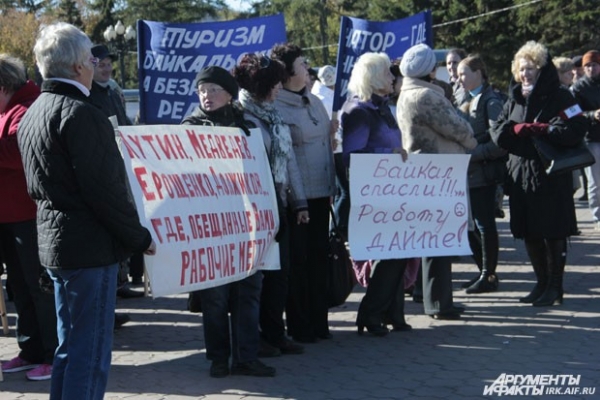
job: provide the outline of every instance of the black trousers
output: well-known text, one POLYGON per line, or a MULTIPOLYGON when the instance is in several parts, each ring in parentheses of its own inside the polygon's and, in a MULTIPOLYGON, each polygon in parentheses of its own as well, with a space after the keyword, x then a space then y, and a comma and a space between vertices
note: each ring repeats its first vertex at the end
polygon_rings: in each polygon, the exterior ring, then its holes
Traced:
POLYGON ((366 293, 361 302, 359 307, 356 324, 359 325, 380 325, 389 323, 395 325, 401 325, 405 324, 404 311, 404 274, 407 261, 404 259, 392 259, 390 260, 380 260, 375 262, 375 271, 369 282, 366 293))
POLYGON ((308 199, 310 220, 309 224, 298 224, 292 220, 290 224, 291 246, 290 254, 291 258, 290 270, 289 294, 286 310, 288 333, 294 338, 310 339, 329 335, 328 318, 327 285, 327 278, 326 269, 328 265, 327 251, 328 247, 329 215, 329 198, 308 199))
POLYGON ((36 220, 0 224, 0 242, 10 284, 17 315, 16 335, 20 351, 19 356, 32 363, 52 364, 56 348, 58 344, 56 312, 54 296, 41 290, 39 280, 42 267, 40 263, 38 253, 36 220))
POLYGON ((423 294, 423 301, 425 314, 431 315, 433 314, 451 312, 453 305, 452 280, 451 263, 451 257, 422 257, 422 264, 423 294))
MULTIPOLYGON (((277 344, 285 337, 285 325, 283 316, 288 296, 289 279, 290 249, 290 241, 289 222, 279 235, 280 260, 281 270, 266 270, 262 271, 263 276, 261 297, 260 300, 260 315, 259 319, 260 325, 261 335, 268 343, 277 344)), ((280 211, 280 219, 286 219, 296 218, 291 211, 289 214, 280 211)))

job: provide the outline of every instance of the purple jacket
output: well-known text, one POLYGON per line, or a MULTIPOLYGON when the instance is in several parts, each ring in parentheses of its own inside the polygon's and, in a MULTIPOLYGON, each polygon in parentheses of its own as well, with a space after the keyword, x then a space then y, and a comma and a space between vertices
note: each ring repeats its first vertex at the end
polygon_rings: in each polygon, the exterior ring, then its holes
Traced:
POLYGON ((343 155, 344 163, 348 168, 351 153, 392 153, 395 148, 402 147, 401 133, 395 119, 388 106, 388 98, 373 94, 370 101, 361 101, 355 96, 344 103, 341 110, 340 119, 343 138, 343 155))

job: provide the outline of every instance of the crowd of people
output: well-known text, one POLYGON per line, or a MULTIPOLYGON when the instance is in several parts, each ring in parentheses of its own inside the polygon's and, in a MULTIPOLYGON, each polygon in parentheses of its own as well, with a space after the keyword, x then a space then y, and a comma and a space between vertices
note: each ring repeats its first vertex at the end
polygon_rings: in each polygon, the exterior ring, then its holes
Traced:
MULTIPOLYGON (((547 174, 536 149, 536 140, 544 140, 559 148, 573 147, 585 140, 596 160, 600 159, 600 52, 590 50, 577 60, 551 57, 547 47, 532 41, 522 46, 512 58, 512 80, 506 97, 492 87, 483 58, 454 48, 445 57, 450 83, 437 81, 435 52, 424 43, 413 46, 397 61, 382 53, 365 53, 357 59, 350 76, 347 99, 338 113, 332 109, 335 80, 334 66, 311 70, 300 47, 290 43, 278 44, 267 54, 245 54, 230 72, 216 65, 202 69, 195 79, 199 105, 181 124, 238 127, 248 136, 253 128, 259 129, 271 169, 281 223, 278 235, 281 269, 254 273, 241 280, 194 293, 201 300, 206 357, 212 362, 209 375, 218 379, 229 375, 274 376, 277 371, 258 359, 305 352, 303 345, 330 338, 327 293, 328 238, 332 214, 343 235, 347 235, 350 204, 348 171, 352 153, 395 154, 404 163, 411 154, 469 154, 468 183, 472 226, 468 238, 478 272, 464 287, 468 295, 496 291, 500 282, 497 272, 499 249, 496 221, 499 189, 509 197, 512 236, 523 240, 537 281, 530 294, 519 300, 539 307, 562 303, 568 237, 578 234, 573 198, 575 173, 547 174), (584 75, 575 72, 580 62, 584 75)), ((135 284, 140 282, 142 254, 153 255, 157 250, 149 231, 141 225, 126 180, 124 166, 114 138, 114 126, 132 124, 125 114, 122 99, 109 83, 114 57, 103 44, 94 46, 82 31, 64 22, 43 27, 33 49, 43 81, 41 88, 26 78, 23 62, 8 55, 0 55, 0 183, 11 192, 0 197, 0 243, 18 318, 17 330, 20 352, 14 359, 2 363, 3 373, 26 371, 28 380, 51 380, 51 399, 102 399, 108 378, 113 330, 129 318, 115 314, 115 296, 131 297, 125 266, 131 267, 135 284), (40 275, 49 276, 54 284, 40 286, 40 275)), ((373 272, 356 316, 357 333, 380 336, 413 329, 405 321, 404 304, 408 259, 372 260, 373 272)), ((420 270, 412 289, 413 299, 423 302, 424 313, 435 319, 459 319, 465 309, 453 302, 452 256, 419 258, 420 270)), ((585 169, 589 202, 596 229, 600 229, 600 163, 585 169)))

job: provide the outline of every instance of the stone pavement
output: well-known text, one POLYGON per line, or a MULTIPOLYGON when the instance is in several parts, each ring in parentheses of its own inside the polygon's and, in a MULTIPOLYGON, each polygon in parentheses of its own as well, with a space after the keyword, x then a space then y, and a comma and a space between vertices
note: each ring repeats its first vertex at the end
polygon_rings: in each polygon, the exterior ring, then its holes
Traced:
MULTIPOLYGON (((422 306, 406 299, 407 322, 415 328, 412 332, 392 333, 386 337, 358 336, 354 324, 357 307, 364 289, 357 287, 345 305, 331 310, 330 317, 333 339, 306 346, 305 355, 290 355, 262 361, 277 368, 277 377, 271 378, 231 377, 216 379, 208 377, 210 363, 205 359, 201 317, 184 311, 187 297, 180 295, 153 300, 149 298, 121 300, 117 304, 119 311, 130 313, 132 321, 115 334, 113 361, 106 399, 151 400, 208 399, 212 400, 247 399, 476 399, 497 397, 498 392, 484 396, 484 388, 505 374, 529 375, 530 379, 550 379, 539 375, 551 375, 560 382, 548 385, 565 391, 569 389, 578 394, 557 396, 566 399, 592 399, 600 396, 600 234, 594 231, 588 209, 580 202, 577 211, 582 235, 571 239, 564 287, 566 291, 564 305, 538 309, 517 301, 533 287, 533 275, 521 241, 513 240, 508 230, 508 218, 498 221, 501 237, 499 274, 501 281, 500 291, 488 294, 466 295, 459 285, 474 275, 475 267, 466 256, 454 265, 455 301, 466 306, 467 311, 459 321, 436 321, 422 314, 422 306), (579 376, 579 382, 571 386, 558 375, 579 376)), ((0 399, 46 399, 50 382, 27 382, 23 373, 4 374, 4 382, 0 382, 0 399)), ((9 302, 11 337, 0 336, 0 360, 8 360, 17 353, 14 331, 15 314, 9 302)), ((525 386, 502 385, 497 381, 498 390, 520 390, 521 398, 557 398, 553 395, 534 396, 525 386)), ((543 393, 551 393, 547 386, 543 393)))

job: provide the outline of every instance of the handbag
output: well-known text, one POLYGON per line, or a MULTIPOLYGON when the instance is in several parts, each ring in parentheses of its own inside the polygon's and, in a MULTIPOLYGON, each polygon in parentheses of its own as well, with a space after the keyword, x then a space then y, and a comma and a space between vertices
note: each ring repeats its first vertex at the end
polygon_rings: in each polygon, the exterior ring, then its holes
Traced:
POLYGON ((344 304, 355 286, 355 280, 349 253, 345 244, 346 240, 337 225, 331 207, 330 212, 332 215, 333 228, 330 232, 329 239, 329 243, 327 281, 327 299, 329 308, 336 307, 344 304))
POLYGON ((546 174, 551 175, 568 172, 590 166, 595 163, 595 158, 582 140, 577 146, 571 147, 557 146, 543 138, 533 137, 533 143, 544 167, 546 174))

